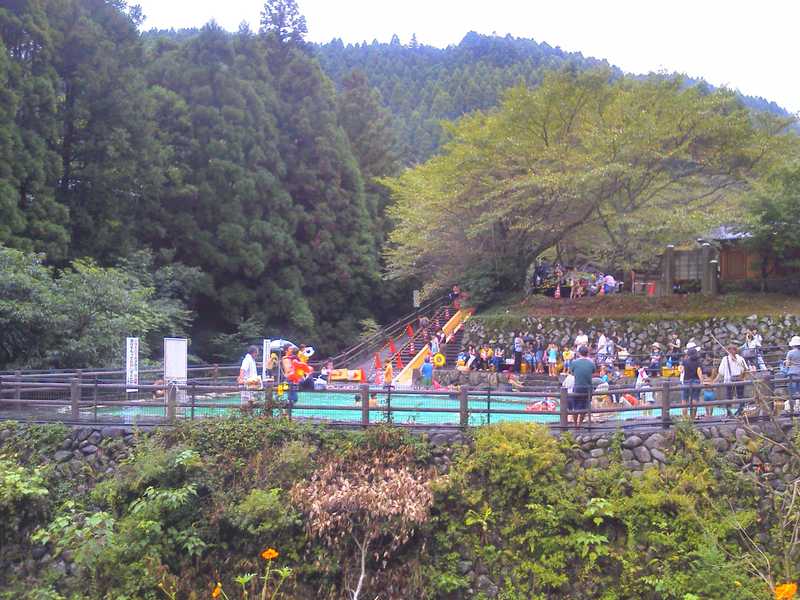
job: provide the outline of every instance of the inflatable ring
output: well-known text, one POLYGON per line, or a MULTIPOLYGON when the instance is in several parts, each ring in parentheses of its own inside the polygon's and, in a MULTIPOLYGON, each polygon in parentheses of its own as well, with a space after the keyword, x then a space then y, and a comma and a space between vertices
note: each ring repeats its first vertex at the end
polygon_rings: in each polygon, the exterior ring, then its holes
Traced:
POLYGON ((438 368, 440 368, 444 366, 446 362, 446 360, 445 356, 441 353, 438 353, 434 355, 433 360, 433 364, 438 368))

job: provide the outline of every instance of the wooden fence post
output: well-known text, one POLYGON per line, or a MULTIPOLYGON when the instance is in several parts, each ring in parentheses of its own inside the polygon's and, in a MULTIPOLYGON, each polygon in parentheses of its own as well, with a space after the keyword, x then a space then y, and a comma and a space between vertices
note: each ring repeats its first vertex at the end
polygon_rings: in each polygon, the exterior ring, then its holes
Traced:
POLYGON ((273 416, 274 402, 274 396, 273 387, 271 383, 264 388, 265 415, 271 417, 273 416))
POLYGON ((15 373, 16 384, 14 392, 14 397, 15 401, 14 408, 17 410, 22 410, 23 408, 21 397, 21 386, 22 374, 20 370, 16 370, 15 373))
POLYGON ((369 384, 363 384, 360 387, 361 403, 361 407, 362 427, 368 427, 370 422, 369 389, 369 384))
POLYGON ((464 428, 468 427, 469 423, 469 415, 468 392, 469 390, 467 386, 462 386, 459 391, 460 426, 464 428))
POLYGON ((174 424, 177 418, 177 385, 174 383, 170 383, 167 392, 167 421, 174 424))
POLYGON ((670 397, 670 384, 669 380, 665 380, 663 384, 661 398, 661 413, 662 427, 667 430, 671 424, 671 419, 670 410, 671 406, 670 397))
POLYGON ((560 411, 560 426, 562 429, 567 429, 569 425, 568 416, 568 389, 562 386, 560 390, 559 413, 560 411))
POLYGON ((71 416, 73 420, 78 421, 80 420, 80 409, 79 404, 81 395, 80 380, 76 377, 71 380, 70 390, 71 410, 71 416))

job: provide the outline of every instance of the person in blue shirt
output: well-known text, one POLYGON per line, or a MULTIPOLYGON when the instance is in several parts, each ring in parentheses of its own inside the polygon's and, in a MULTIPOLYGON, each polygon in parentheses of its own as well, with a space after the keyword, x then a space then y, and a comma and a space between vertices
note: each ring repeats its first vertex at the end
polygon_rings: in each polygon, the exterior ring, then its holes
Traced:
POLYGON ((420 368, 420 372, 422 380, 422 386, 428 388, 432 385, 433 367, 430 356, 426 356, 425 361, 420 368))
POLYGON ((585 416, 591 408, 592 378, 595 368, 595 364, 589 357, 589 349, 585 346, 581 346, 578 350, 578 359, 572 361, 571 368, 574 379, 573 392, 571 396, 573 410, 578 411, 575 415, 575 425, 579 428, 585 416))

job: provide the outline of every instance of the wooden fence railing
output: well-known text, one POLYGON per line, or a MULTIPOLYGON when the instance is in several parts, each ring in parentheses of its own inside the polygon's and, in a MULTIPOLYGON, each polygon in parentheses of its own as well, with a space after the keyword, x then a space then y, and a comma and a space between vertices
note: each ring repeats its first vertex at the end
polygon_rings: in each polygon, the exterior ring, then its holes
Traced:
POLYGON ((67 382, 38 381, 0 377, 0 420, 25 420, 47 422, 157 425, 175 423, 180 420, 232 416, 242 414, 279 416, 306 421, 365 427, 381 423, 418 427, 470 427, 510 420, 542 423, 556 429, 570 429, 578 414, 584 418, 583 427, 593 428, 670 427, 681 418, 722 422, 768 418, 778 415, 794 418, 800 415, 800 379, 778 378, 767 375, 749 381, 724 384, 685 386, 667 380, 649 388, 615 387, 594 390, 588 410, 575 410, 570 407, 573 398, 565 388, 543 385, 538 389, 520 392, 462 388, 447 391, 409 390, 364 385, 313 391, 269 388, 256 391, 244 390, 237 386, 203 383, 127 386, 122 383, 107 383, 75 377, 67 382), (705 390, 715 391, 716 399, 703 401, 705 390), (700 400, 690 391, 699 388, 700 400))

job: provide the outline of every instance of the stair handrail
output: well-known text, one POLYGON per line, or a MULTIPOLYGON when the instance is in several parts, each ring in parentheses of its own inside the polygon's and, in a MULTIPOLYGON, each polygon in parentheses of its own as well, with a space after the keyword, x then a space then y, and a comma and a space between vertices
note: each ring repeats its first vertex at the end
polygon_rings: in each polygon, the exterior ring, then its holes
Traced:
POLYGON ((392 337, 398 333, 403 331, 409 324, 435 306, 441 303, 448 297, 445 293, 430 300, 412 312, 381 328, 374 334, 365 340, 341 353, 327 359, 337 364, 363 353, 366 354, 368 349, 374 347, 375 343, 379 342, 380 347, 384 345, 387 338, 392 337))

